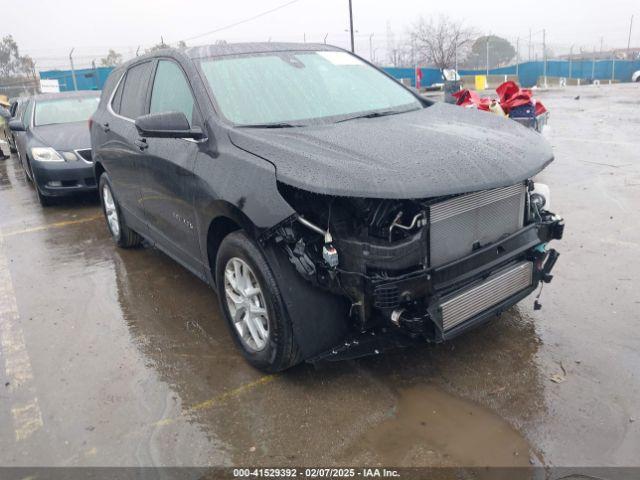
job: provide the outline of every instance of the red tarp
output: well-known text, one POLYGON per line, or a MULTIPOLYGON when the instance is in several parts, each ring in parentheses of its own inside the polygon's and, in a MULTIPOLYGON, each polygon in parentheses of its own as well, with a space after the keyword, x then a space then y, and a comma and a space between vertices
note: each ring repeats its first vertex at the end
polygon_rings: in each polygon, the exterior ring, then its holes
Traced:
MULTIPOLYGON (((521 89, 514 81, 507 81, 497 87, 496 91, 498 95, 500 105, 507 115, 512 108, 520 106, 532 104, 535 108, 535 116, 539 115, 547 111, 542 103, 533 99, 532 91, 529 89, 521 89)), ((489 111, 489 106, 491 103, 491 99, 487 97, 480 97, 476 91, 462 90, 453 94, 457 100, 456 104, 462 106, 468 106, 472 105, 481 110, 489 111)))

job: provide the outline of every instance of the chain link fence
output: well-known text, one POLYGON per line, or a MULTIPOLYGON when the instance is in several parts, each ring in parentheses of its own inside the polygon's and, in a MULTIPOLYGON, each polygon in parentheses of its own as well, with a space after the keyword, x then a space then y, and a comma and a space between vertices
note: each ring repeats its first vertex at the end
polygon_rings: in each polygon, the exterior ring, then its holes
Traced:
POLYGON ((37 78, 0 78, 0 95, 4 95, 10 98, 12 98, 24 95, 30 95, 39 93, 39 82, 37 78))

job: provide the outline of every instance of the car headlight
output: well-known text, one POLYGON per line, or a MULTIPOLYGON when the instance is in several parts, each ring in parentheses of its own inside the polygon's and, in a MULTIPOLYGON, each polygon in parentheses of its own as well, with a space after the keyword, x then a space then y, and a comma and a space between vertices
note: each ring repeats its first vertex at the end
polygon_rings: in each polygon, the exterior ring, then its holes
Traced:
POLYGON ((35 147, 31 149, 31 153, 34 160, 40 161, 59 162, 65 161, 55 149, 48 147, 35 147))
POLYGON ((545 210, 550 211, 550 189, 548 185, 540 183, 535 183, 534 188, 531 194, 530 198, 532 202, 536 203, 540 210, 544 207, 545 210))

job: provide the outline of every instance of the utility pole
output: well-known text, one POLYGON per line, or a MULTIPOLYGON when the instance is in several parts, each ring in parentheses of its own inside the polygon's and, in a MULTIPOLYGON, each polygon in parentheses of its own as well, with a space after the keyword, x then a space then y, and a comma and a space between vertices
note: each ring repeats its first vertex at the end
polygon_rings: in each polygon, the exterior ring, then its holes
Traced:
POLYGON ((600 53, 602 53, 603 49, 603 38, 601 35, 600 40, 600 53))
POLYGON ((70 64, 74 89, 74 91, 77 91, 78 89, 77 85, 77 81, 74 67, 73 58, 72 56, 75 48, 72 48, 69 54, 70 64))
POLYGON ((369 36, 369 52, 370 60, 373 64, 373 52, 372 39, 374 35, 374 33, 371 33, 369 36))
MULTIPOLYGON (((631 15, 630 25, 629 30, 628 42, 627 49, 629 50, 630 48, 632 32, 632 28, 633 24, 634 15, 631 15)), ((629 53, 628 51, 627 54, 629 53)))
POLYGON ((544 85, 546 88, 547 84, 547 58, 546 37, 546 29, 543 29, 542 34, 543 32, 543 71, 544 85))
POLYGON ((324 37, 324 44, 328 43, 327 42, 327 40, 329 33, 326 33, 324 37))
POLYGON ((528 61, 531 62, 532 56, 532 31, 530 27, 529 34, 528 55, 528 61))
POLYGON ((489 38, 491 37, 487 36, 486 41, 486 71, 487 81, 488 83, 489 71, 489 38))
POLYGON ((352 4, 352 0, 349 0, 349 11, 350 31, 350 35, 351 49, 352 53, 355 53, 354 36, 353 21, 352 4))

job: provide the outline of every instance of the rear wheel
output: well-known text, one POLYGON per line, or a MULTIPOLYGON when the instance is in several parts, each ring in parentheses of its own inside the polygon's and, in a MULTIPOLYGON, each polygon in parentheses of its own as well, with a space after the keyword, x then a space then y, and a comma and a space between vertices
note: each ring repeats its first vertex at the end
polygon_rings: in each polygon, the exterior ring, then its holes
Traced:
POLYGON ((235 341, 240 348, 245 358, 255 367, 268 372, 277 372, 288 368, 300 362, 297 346, 295 342, 291 323, 274 276, 264 256, 256 244, 243 231, 236 231, 225 237, 219 249, 216 261, 216 282, 220 307, 228 323, 235 341))
POLYGON ((99 187, 101 203, 106 222, 109 230, 115 243, 122 248, 131 248, 140 245, 142 238, 134 231, 127 226, 118 203, 114 195, 108 174, 104 173, 100 176, 99 187))

